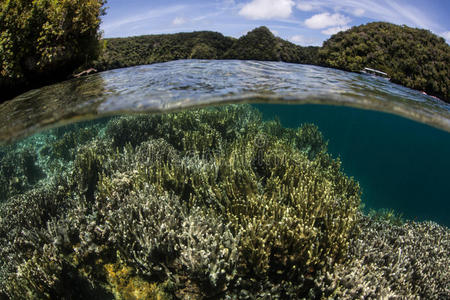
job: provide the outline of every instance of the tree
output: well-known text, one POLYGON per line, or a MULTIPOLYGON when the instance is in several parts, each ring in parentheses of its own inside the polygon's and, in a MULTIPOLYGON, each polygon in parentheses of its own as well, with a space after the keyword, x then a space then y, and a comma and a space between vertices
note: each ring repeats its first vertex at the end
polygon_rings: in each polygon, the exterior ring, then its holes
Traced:
POLYGON ((217 55, 216 50, 212 47, 203 43, 199 43, 193 47, 192 52, 190 56, 190 58, 195 59, 216 59, 217 55))
POLYGON ((413 28, 381 22, 375 22, 355 27, 347 31, 338 33, 325 42, 319 52, 320 64, 331 67, 352 71, 359 71, 365 67, 370 67, 386 72, 393 82, 437 96, 450 103, 450 48, 443 38, 437 36, 427 30, 413 28))
POLYGON ((8 98, 26 89, 39 86, 65 78, 77 68, 87 64, 98 56, 100 51, 100 18, 105 12, 104 6, 106 0, 5 0, 0 2, 0 57, 1 61, 0 86, 2 93, 1 98, 8 98))
POLYGON ((263 61, 281 61, 280 57, 277 55, 276 50, 277 42, 276 38, 270 30, 264 26, 256 28, 238 39, 229 50, 225 53, 224 57, 227 59, 262 60, 263 61))

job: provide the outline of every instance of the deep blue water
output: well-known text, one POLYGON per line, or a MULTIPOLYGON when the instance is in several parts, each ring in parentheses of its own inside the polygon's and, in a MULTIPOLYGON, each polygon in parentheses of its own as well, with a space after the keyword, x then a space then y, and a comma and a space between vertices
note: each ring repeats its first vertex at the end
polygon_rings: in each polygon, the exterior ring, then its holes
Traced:
POLYGON ((312 123, 316 124, 329 142, 329 150, 332 154, 341 158, 345 173, 354 177, 360 182, 363 192, 362 198, 367 208, 389 208, 403 214, 405 218, 413 220, 432 220, 450 227, 450 134, 441 130, 397 116, 385 113, 339 106, 317 105, 298 105, 254 104, 262 112, 265 119, 272 119, 277 116, 283 125, 289 127, 297 127, 303 123, 312 123))

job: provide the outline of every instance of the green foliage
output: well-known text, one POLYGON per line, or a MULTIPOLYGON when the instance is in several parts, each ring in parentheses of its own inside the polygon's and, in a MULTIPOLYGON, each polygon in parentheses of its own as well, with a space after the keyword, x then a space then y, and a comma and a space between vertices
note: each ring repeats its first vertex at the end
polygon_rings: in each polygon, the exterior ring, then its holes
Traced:
POLYGON ((105 4, 105 0, 65 0, 61 1, 43 0, 34 1, 18 0, 1 1, 0 8, 0 59, 1 63, 0 86, 2 93, 1 97, 6 99, 19 90, 48 83, 65 78, 78 67, 89 62, 97 57, 100 49, 99 37, 100 16, 105 12, 101 7, 105 4))
POLYGON ((286 62, 311 64, 315 62, 315 58, 317 51, 317 47, 301 47, 277 37, 276 38, 267 27, 263 26, 251 31, 237 40, 228 51, 224 54, 224 58, 231 59, 256 60, 269 61, 282 61, 286 62))
POLYGON ((106 47, 101 56, 95 64, 96 69, 103 70, 168 61, 172 60, 193 58, 200 59, 217 59, 222 57, 224 52, 233 44, 233 38, 223 36, 221 33, 204 31, 199 32, 158 35, 150 35, 122 38, 117 38, 105 39, 106 47))
POLYGON ((301 47, 274 36, 269 29, 263 26, 255 29, 236 40, 213 32, 200 32, 145 36, 113 39, 106 39, 106 50, 96 64, 96 68, 103 70, 180 59, 196 58, 213 59, 236 59, 274 61, 320 65, 357 72, 361 71, 366 66, 386 72, 393 82, 437 96, 450 102, 450 75, 450 50, 444 39, 437 36, 426 30, 412 28, 379 22, 375 22, 356 27, 344 32, 340 32, 324 42, 323 47, 301 47))
POLYGON ((104 70, 181 59, 240 59, 267 60, 314 64, 317 60, 318 47, 301 47, 276 37, 265 27, 259 27, 237 40, 233 38, 226 37, 219 33, 205 31, 199 32, 157 35, 150 35, 133 37, 105 39, 106 46, 102 55, 95 64, 96 69, 104 70))
POLYGON ((325 42, 320 52, 320 60, 321 64, 331 67, 357 72, 366 67, 377 69, 386 72, 393 82, 437 96, 446 101, 450 101, 450 47, 443 38, 437 36, 427 30, 413 28, 380 22, 376 22, 354 27, 347 31, 338 33, 325 42))
POLYGON ((276 54, 277 41, 275 37, 270 30, 266 27, 260 27, 251 31, 247 34, 238 39, 233 45, 226 53, 224 57, 232 59, 257 60, 265 61, 269 60, 274 61, 279 61, 281 58, 276 54))
POLYGON ((210 46, 203 43, 202 43, 195 45, 192 50, 191 54, 189 58, 194 59, 216 59, 218 58, 216 49, 210 46))
POLYGON ((99 17, 103 12, 104 0, 83 0, 82 10, 74 10, 75 0, 55 1, 45 0, 35 1, 31 4, 24 4, 22 0, 4 1, 0 15, 0 27, 2 31, 0 38, 0 56, 2 60, 2 70, 0 76, 0 86, 2 90, 2 97, 6 98, 28 86, 43 84, 64 78, 77 67, 88 63, 97 57, 102 47, 101 54, 93 64, 96 69, 105 70, 182 59, 238 59, 272 61, 320 65, 358 72, 365 67, 375 68, 387 73, 393 82, 437 96, 446 101, 450 101, 450 54, 450 50, 444 39, 437 36, 426 30, 417 29, 380 22, 368 23, 334 35, 320 47, 301 47, 275 36, 264 26, 255 29, 238 39, 226 37, 219 33, 206 31, 187 33, 152 35, 105 39, 98 44, 99 17))

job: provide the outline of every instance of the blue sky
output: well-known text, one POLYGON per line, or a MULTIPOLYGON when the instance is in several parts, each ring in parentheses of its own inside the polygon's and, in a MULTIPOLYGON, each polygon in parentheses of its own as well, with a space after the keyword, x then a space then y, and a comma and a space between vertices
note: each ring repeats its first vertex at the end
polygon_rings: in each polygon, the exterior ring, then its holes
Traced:
POLYGON ((238 37, 259 26, 265 25, 276 35, 300 45, 319 45, 333 34, 341 30, 345 30, 353 26, 375 21, 383 21, 431 30, 434 33, 444 37, 450 44, 450 0, 241 0, 199 0, 195 1, 157 0, 148 1, 142 0, 108 0, 107 15, 103 17, 103 21, 101 27, 104 32, 104 37, 121 37, 148 34, 187 32, 202 30, 218 31, 228 36, 238 37))

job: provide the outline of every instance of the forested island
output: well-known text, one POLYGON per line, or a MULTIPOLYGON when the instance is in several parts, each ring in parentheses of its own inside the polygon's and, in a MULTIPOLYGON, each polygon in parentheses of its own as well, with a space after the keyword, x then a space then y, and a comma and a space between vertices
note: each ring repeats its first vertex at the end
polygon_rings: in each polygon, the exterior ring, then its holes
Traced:
POLYGON ((335 34, 320 47, 302 47, 274 36, 268 28, 263 26, 255 29, 238 39, 224 36, 220 33, 204 31, 199 32, 104 39, 105 49, 93 66, 99 70, 103 70, 182 59, 231 59, 277 61, 325 66, 354 72, 358 72, 367 67, 386 72, 393 82, 428 93, 450 102, 450 47, 444 39, 433 34, 429 30, 418 29, 381 22, 376 22, 354 27, 347 31, 335 34))
POLYGON ((267 27, 258 27, 239 39, 228 37, 216 32, 203 31, 199 32, 140 36, 124 38, 117 38, 105 39, 105 48, 98 60, 94 62, 94 67, 100 71, 123 67, 169 61, 179 59, 231 59, 273 61, 280 61, 296 63, 315 64, 318 59, 318 47, 301 47, 274 36, 267 27))
POLYGON ((427 30, 413 28, 381 22, 376 22, 351 28, 347 31, 338 33, 323 43, 319 51, 319 59, 317 63, 321 65, 351 71, 359 71, 366 67, 374 68, 387 73, 392 82, 400 84, 410 88, 420 90, 450 102, 450 47, 443 38, 435 35, 427 30))
POLYGON ((358 72, 367 67, 386 72, 393 82, 436 96, 450 103, 450 47, 443 38, 439 37, 427 30, 413 28, 382 22, 376 22, 354 27, 346 31, 337 33, 323 43, 322 47, 302 47, 277 37, 266 27, 258 27, 238 39, 225 36, 220 33, 207 31, 184 33, 136 36, 132 37, 100 39, 99 29, 105 1, 86 1, 80 10, 72 3, 46 1, 33 3, 25 1, 6 1, 0 5, 0 55, 2 68, 0 74, 1 101, 9 99, 27 90, 69 78, 74 74, 92 67, 100 71, 124 67, 183 59, 233 59, 275 61, 317 65, 358 72))

